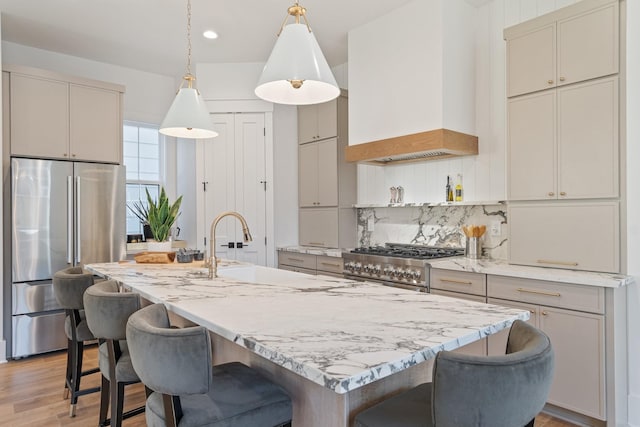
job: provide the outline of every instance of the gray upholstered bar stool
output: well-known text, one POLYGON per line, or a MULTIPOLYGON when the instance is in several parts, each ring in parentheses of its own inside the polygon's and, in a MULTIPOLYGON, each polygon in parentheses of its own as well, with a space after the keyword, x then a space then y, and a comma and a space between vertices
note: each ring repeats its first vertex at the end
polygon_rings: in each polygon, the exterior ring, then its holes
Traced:
POLYGON ((55 273, 53 277, 53 286, 56 299, 60 306, 65 309, 66 314, 65 325, 65 332, 68 338, 67 365, 64 398, 70 397, 70 409, 69 416, 74 417, 78 397, 87 394, 99 391, 99 387, 80 390, 80 384, 82 376, 99 372, 98 368, 82 371, 84 342, 96 339, 89 329, 84 316, 83 295, 86 289, 93 285, 94 281, 92 274, 79 267, 69 267, 55 273))
POLYGON ((533 426, 535 417, 542 409, 546 401, 553 375, 554 359, 553 351, 548 337, 536 328, 522 321, 515 321, 511 328, 505 355, 487 357, 466 355, 445 351, 438 352, 433 368, 433 382, 420 385, 381 402, 357 415, 355 419, 355 427, 502 427, 533 426))
POLYGON ((84 295, 84 303, 86 320, 93 335, 100 340, 99 353, 99 365, 102 376, 99 421, 100 426, 110 425, 116 427, 121 427, 123 419, 144 412, 144 406, 124 413, 124 389, 126 385, 139 383, 140 379, 133 368, 126 342, 126 324, 130 315, 140 309, 140 299, 137 293, 120 293, 118 285, 115 281, 107 280, 96 283, 87 289, 84 295), (111 418, 107 419, 107 412, 109 405, 111 401, 111 418))
POLYGON ((251 368, 236 362, 213 366, 212 359, 211 339, 207 330, 201 326, 179 329, 171 328, 165 305, 155 303, 140 310, 130 316, 127 326, 127 340, 134 368, 145 385, 154 391, 146 400, 146 420, 149 427, 162 426, 257 427, 290 425, 292 414, 291 400, 282 388, 268 380, 251 368))

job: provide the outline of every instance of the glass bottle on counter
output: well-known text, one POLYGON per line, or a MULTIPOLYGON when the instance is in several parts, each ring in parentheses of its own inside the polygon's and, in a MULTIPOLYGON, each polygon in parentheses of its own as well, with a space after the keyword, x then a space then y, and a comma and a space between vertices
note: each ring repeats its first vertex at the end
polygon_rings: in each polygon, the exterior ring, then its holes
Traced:
POLYGON ((450 202, 454 200, 453 191, 451 185, 450 176, 447 176, 447 182, 445 190, 446 190, 446 194, 445 201, 450 202))
POLYGON ((462 174, 458 174, 457 177, 455 189, 455 202, 459 202, 463 201, 463 195, 462 178, 462 174))

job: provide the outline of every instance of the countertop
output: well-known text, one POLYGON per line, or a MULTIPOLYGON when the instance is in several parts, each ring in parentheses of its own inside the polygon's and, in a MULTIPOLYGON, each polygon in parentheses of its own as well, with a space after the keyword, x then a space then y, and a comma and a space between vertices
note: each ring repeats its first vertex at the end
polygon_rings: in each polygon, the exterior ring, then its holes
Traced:
POLYGON ((86 268, 99 275, 113 279, 152 302, 162 302, 173 312, 300 375, 337 393, 345 393, 430 359, 440 350, 452 350, 508 327, 516 319, 529 319, 528 311, 398 289, 377 284, 323 276, 316 276, 222 260, 219 265, 219 278, 208 280, 202 264, 167 264, 163 265, 124 263, 90 264, 86 268))
POLYGON ((348 251, 351 249, 330 248, 326 248, 303 246, 287 246, 285 247, 278 247, 277 250, 280 251, 308 254, 315 255, 319 255, 335 257, 342 257, 342 251, 348 251))
POLYGON ((602 287, 615 288, 626 286, 634 283, 634 277, 625 275, 549 268, 516 265, 510 264, 503 260, 481 259, 471 259, 464 257, 457 257, 430 261, 431 268, 448 270, 461 271, 540 280, 602 287))

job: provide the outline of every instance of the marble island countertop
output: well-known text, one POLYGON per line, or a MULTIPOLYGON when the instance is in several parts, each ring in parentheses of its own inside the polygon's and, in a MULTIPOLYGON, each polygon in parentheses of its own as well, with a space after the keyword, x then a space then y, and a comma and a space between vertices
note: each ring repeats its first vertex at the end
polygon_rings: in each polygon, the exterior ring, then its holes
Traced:
POLYGON ((457 257, 430 261, 431 268, 449 270, 471 272, 531 279, 565 283, 614 288, 630 285, 635 282, 633 277, 619 274, 602 273, 572 270, 516 265, 510 264, 504 260, 482 259, 471 259, 464 257, 457 257))
POLYGON ((90 271, 117 281, 152 302, 162 302, 173 312, 311 381, 340 394, 345 393, 433 358, 438 351, 454 349, 508 327, 516 319, 527 319, 530 312, 383 286, 372 283, 310 275, 239 263, 222 261, 219 266, 217 279, 206 279, 206 270, 198 264, 145 265, 132 263, 111 263, 86 265, 90 271))

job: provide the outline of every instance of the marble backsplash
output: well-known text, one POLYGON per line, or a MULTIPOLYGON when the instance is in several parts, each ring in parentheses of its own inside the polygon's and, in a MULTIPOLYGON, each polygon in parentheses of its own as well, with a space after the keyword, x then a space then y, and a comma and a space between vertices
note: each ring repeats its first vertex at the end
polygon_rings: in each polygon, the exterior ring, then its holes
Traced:
POLYGON ((506 206, 502 204, 488 205, 466 205, 445 204, 433 206, 390 207, 368 207, 358 208, 358 246, 366 246, 383 245, 387 243, 400 243, 450 247, 465 247, 466 237, 460 228, 464 225, 486 225, 487 231, 481 239, 483 256, 494 259, 507 259, 507 219, 506 206), (496 222, 500 222, 500 236, 492 236, 490 231, 491 225, 496 222))

